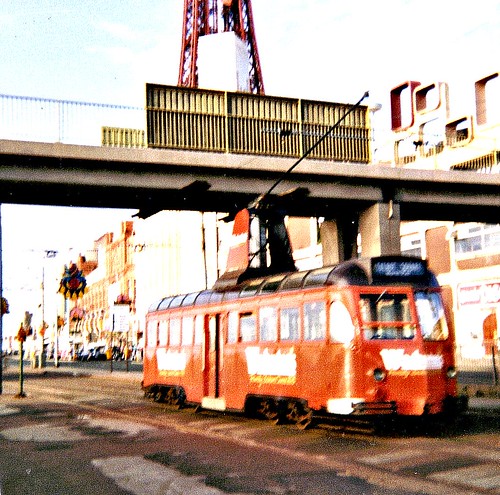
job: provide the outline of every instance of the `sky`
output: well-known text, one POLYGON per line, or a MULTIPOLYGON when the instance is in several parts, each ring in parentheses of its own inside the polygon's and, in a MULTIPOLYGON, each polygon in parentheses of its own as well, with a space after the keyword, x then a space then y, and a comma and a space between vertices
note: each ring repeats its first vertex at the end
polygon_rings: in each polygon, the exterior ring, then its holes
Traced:
MULTIPOLYGON (((371 0, 344 1, 334 0, 253 0, 252 4, 257 42, 267 94, 355 103, 367 89, 372 91, 374 98, 384 104, 391 88, 406 80, 429 81, 481 77, 483 72, 497 69, 491 50, 500 40, 500 2, 491 0, 472 2, 465 0, 386 0, 378 2, 371 0)), ((0 93, 136 105, 144 104, 146 82, 177 84, 183 19, 183 0, 22 0, 1 0, 0 5, 0 52, 2 63, 0 75, 0 93)))
MULTIPOLYGON (((377 2, 372 0, 252 0, 254 23, 266 94, 347 103, 356 103, 366 91, 370 91, 369 105, 382 104, 376 123, 380 139, 389 128, 389 94, 391 89, 410 79, 426 83, 444 81, 450 84, 450 108, 452 114, 473 113, 473 82, 500 69, 495 49, 500 45, 500 0, 382 0, 377 2)), ((145 82, 177 85, 183 21, 183 0, 0 0, 0 94, 139 106, 145 105, 145 82)), ((52 249, 64 250, 92 242, 107 230, 109 222, 130 217, 131 211, 54 210, 40 207, 20 207, 2 205, 2 226, 4 275, 22 258, 21 253, 52 249), (78 225, 78 239, 73 229, 61 229, 61 225, 78 225), (22 248, 12 248, 21 238, 22 248)))

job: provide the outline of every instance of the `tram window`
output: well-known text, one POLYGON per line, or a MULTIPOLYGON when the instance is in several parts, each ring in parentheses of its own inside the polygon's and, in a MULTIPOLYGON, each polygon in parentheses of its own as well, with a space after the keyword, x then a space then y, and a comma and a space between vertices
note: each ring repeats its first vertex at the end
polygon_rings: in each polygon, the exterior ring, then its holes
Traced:
POLYGON ((302 287, 302 283, 305 276, 303 272, 296 272, 289 275, 283 280, 283 281, 279 289, 288 290, 298 289, 302 287))
POLYGON ((307 287, 318 286, 324 285, 328 277, 332 270, 331 266, 325 268, 321 268, 310 271, 306 276, 304 280, 303 287, 307 287))
POLYGON ((286 275, 280 274, 282 275, 275 276, 270 278, 260 287, 259 292, 261 294, 276 292, 280 284, 286 275))
POLYGON ((256 316, 252 313, 241 313, 240 316, 240 326, 241 338, 242 342, 252 342, 256 340, 256 316))
POLYGON ((240 293, 240 297, 248 297, 252 296, 256 294, 258 289, 262 283, 264 279, 257 279, 252 281, 251 281, 242 289, 240 293))
POLYGON ((208 303, 210 299, 211 293, 211 291, 207 290, 198 293, 194 303, 196 305, 203 305, 208 303))
POLYGON ((321 340, 325 338, 326 334, 326 307, 325 302, 321 301, 316 302, 304 303, 304 340, 321 340))
POLYGON ((349 311, 343 303, 339 301, 333 301, 330 306, 330 337, 333 342, 343 343, 347 344, 353 340, 355 333, 355 329, 349 311))
POLYGON ((158 345, 161 347, 167 346, 168 342, 168 322, 164 320, 165 321, 160 321, 160 322, 158 326, 158 345))
POLYGON ((209 302, 212 303, 216 303, 222 301, 224 293, 222 292, 215 292, 215 291, 211 294, 209 302))
POLYGON ((204 337, 204 328, 205 316, 203 315, 197 315, 195 319, 194 338, 194 343, 195 345, 199 345, 203 343, 204 337))
POLYGON ((259 324, 260 340, 263 341, 273 342, 277 340, 277 312, 276 308, 270 307, 262 307, 259 311, 259 324))
POLYGON ((444 312, 444 308, 439 294, 435 293, 415 292, 416 304, 418 316, 423 338, 426 340, 446 340, 449 334, 444 312))
POLYGON ((193 334, 194 318, 191 316, 187 316, 182 318, 182 345, 191 345, 193 342, 193 334))
POLYGON ((289 308, 282 308, 280 311, 280 340, 285 341, 289 340, 291 341, 295 341, 299 339, 299 321, 300 313, 299 308, 295 307, 291 307, 289 308))
POLYGON ((156 347, 158 342, 157 339, 157 333, 158 325, 157 321, 153 320, 148 322, 147 329, 147 337, 146 341, 147 347, 156 347))
POLYGON ((169 305, 169 308, 175 308, 181 306, 182 302, 186 296, 187 295, 183 294, 181 295, 175 296, 172 300, 169 305))
POLYGON ((182 306, 189 306, 193 305, 195 300, 198 295, 198 292, 192 292, 194 293, 187 294, 183 300, 182 302, 182 306))
POLYGON ((180 318, 174 318, 170 320, 170 345, 179 345, 181 341, 181 322, 180 318))
POLYGON ((378 294, 362 294, 360 300, 360 309, 363 322, 363 330, 364 338, 368 340, 373 339, 412 339, 415 334, 415 328, 411 321, 411 313, 408 299, 406 294, 392 294, 385 292, 378 294))
POLYGON ((233 311, 228 314, 228 331, 227 342, 230 343, 236 343, 238 340, 238 321, 239 317, 238 313, 233 311))
POLYGON ((238 299, 239 295, 239 291, 232 291, 230 290, 223 293, 223 301, 233 300, 238 299))
POLYGON ((149 306, 148 311, 149 312, 153 312, 157 311, 159 306, 162 301, 162 300, 160 301, 156 301, 149 306))
POLYGON ((169 306, 171 301, 173 300, 174 296, 169 296, 171 297, 167 297, 162 300, 158 307, 158 310, 163 310, 168 308, 169 306))

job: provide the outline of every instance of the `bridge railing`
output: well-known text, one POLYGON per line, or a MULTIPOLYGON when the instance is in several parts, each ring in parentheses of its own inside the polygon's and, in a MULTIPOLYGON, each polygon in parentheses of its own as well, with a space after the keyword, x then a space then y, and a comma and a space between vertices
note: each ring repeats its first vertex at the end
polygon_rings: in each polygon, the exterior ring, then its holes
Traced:
POLYGON ((103 128, 112 129, 136 129, 145 132, 146 124, 146 112, 144 108, 140 107, 74 101, 0 94, 0 139, 52 143, 56 142, 94 146, 101 146, 104 134, 103 128))

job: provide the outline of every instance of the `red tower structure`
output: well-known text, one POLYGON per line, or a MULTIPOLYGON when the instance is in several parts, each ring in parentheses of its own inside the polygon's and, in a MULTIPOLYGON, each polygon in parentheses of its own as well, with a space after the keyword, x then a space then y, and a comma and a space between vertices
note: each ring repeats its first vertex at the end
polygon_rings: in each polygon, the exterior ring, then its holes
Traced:
POLYGON ((251 5, 251 0, 184 0, 184 21, 178 85, 182 87, 198 88, 198 71, 197 67, 198 51, 198 40, 202 36, 218 33, 220 20, 223 32, 232 31, 246 44, 249 60, 249 83, 250 91, 255 94, 264 94, 264 87, 257 47, 251 5))

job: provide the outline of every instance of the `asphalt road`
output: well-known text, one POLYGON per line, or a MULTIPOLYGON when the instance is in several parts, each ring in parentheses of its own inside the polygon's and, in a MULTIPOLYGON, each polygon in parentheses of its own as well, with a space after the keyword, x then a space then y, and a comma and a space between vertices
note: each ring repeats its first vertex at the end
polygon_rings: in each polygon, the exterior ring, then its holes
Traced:
POLYGON ((442 494, 500 494, 500 425, 498 411, 472 411, 457 424, 432 427, 391 429, 383 434, 335 425, 321 426, 308 431, 238 416, 196 411, 190 408, 179 410, 146 401, 140 389, 141 372, 98 369, 97 365, 73 368, 62 366, 58 369, 27 370, 24 385, 26 398, 16 398, 18 379, 15 367, 4 371, 4 392, 0 397, 0 491, 1 495, 20 494, 74 494, 199 495, 246 494, 250 495, 355 494, 377 495, 442 494))

